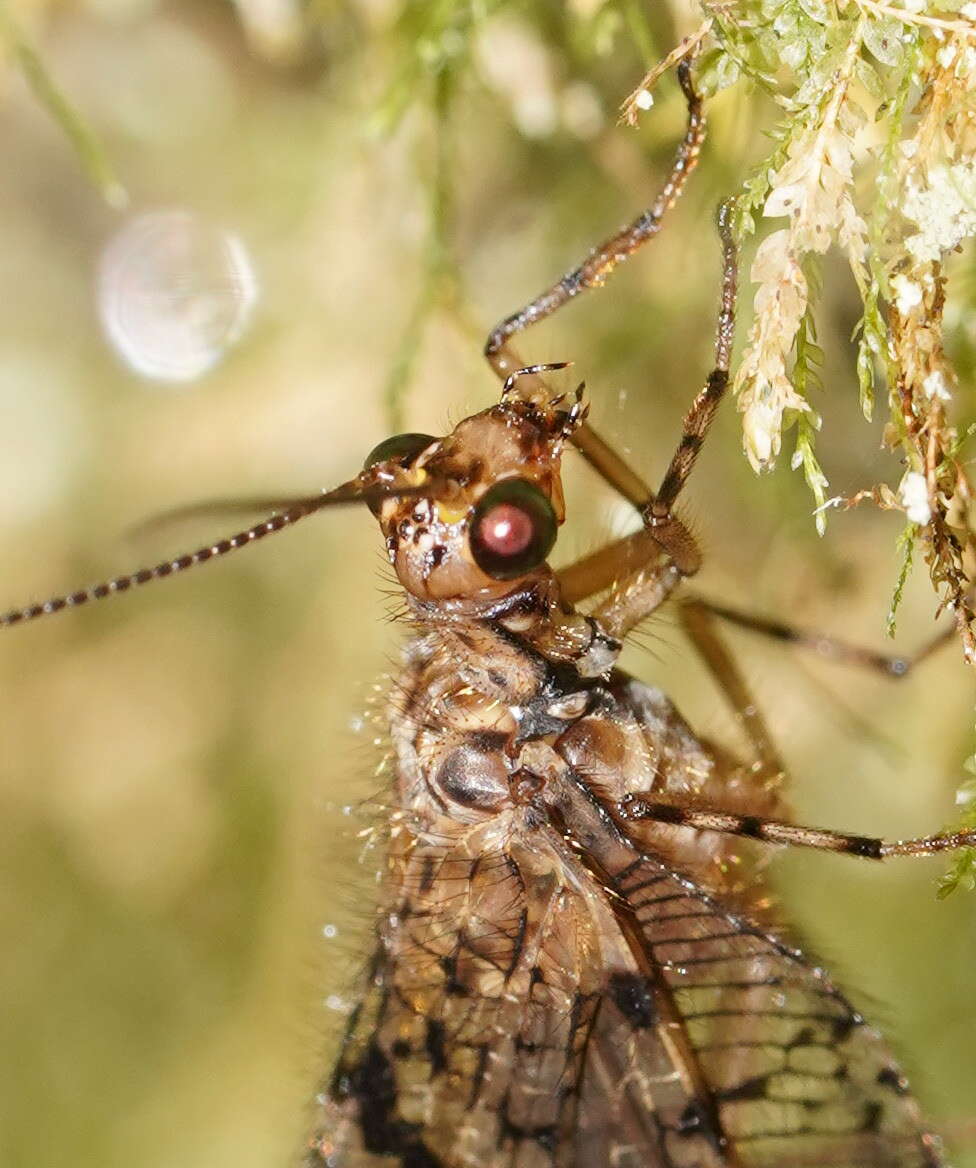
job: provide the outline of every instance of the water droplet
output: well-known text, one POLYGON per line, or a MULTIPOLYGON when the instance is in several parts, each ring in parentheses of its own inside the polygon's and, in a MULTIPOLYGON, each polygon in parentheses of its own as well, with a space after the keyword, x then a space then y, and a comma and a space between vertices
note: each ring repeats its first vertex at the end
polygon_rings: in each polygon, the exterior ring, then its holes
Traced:
POLYGON ((325 924, 322 929, 322 935, 327 939, 331 939, 337 936, 338 930, 334 924, 325 924))
POLYGON ((215 368, 244 333, 257 299, 257 285, 250 259, 239 238, 181 209, 146 213, 128 221, 104 248, 98 271, 98 306, 106 337, 124 362, 145 377, 163 382, 180 383, 194 380, 215 368))

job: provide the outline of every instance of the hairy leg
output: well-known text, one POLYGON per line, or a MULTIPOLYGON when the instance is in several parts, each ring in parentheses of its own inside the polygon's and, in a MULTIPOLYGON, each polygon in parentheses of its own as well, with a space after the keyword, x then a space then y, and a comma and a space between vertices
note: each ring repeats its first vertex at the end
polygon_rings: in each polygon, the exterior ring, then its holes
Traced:
POLYGON ((963 831, 935 834, 902 841, 888 841, 878 838, 803 826, 757 816, 734 814, 709 809, 684 807, 634 797, 619 804, 619 810, 623 818, 637 821, 646 820, 745 837, 773 844, 785 844, 841 853, 858 857, 879 860, 897 856, 924 856, 976 845, 976 831, 963 831))
POLYGON ((697 596, 683 600, 711 613, 715 617, 741 628, 811 651, 824 660, 866 668, 893 679, 901 679, 954 637, 955 627, 950 625, 936 634, 914 653, 908 656, 886 654, 857 645, 817 630, 806 629, 759 614, 730 607, 702 597, 697 596))

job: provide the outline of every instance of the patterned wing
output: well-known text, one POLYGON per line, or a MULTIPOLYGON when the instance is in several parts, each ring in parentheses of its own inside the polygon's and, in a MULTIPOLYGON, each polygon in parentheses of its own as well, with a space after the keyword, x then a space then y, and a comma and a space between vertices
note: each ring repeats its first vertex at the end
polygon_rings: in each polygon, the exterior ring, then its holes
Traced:
POLYGON ((578 1132, 579 1164, 602 1163, 600 1148, 617 1148, 610 1162, 628 1168, 651 1164, 676 1168, 704 1163, 690 1145, 706 1140, 721 1153, 720 1163, 748 1168, 936 1168, 942 1164, 936 1139, 926 1132, 906 1082, 880 1036, 866 1024, 821 969, 806 964, 799 953, 726 909, 692 883, 650 856, 638 855, 584 786, 564 783, 554 806, 565 831, 585 854, 584 862, 607 891, 641 976, 603 1002, 597 1017, 584 1076, 578 1132), (673 1036, 673 1075, 687 1084, 690 1102, 677 1119, 661 1112, 663 1084, 652 1070, 661 1030, 673 1036))
POLYGON ((925 1131, 904 1079, 884 1045, 824 974, 779 940, 734 914, 666 864, 637 851, 587 787, 567 774, 550 780, 540 812, 492 826, 394 835, 390 884, 401 891, 385 920, 366 999, 350 1028, 307 1164, 317 1168, 799 1168, 942 1168, 937 1145, 925 1131))
POLYGON ((550 857, 539 857, 509 838, 503 850, 469 836, 443 843, 411 841, 392 858, 401 899, 383 921, 379 949, 366 1000, 351 1025, 330 1090, 323 1099, 325 1114, 306 1163, 351 1168, 475 1168, 551 1168, 574 1128, 583 1057, 598 999, 599 965, 594 928, 584 899, 562 886, 550 857))

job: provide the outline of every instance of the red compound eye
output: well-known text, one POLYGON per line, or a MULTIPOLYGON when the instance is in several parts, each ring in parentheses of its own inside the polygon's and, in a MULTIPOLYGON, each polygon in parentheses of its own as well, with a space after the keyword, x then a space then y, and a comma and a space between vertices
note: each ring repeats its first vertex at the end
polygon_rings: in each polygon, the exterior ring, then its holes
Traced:
POLYGON ((496 556, 507 558, 520 555, 532 542, 534 535, 534 528, 532 517, 513 504, 504 503, 496 506, 481 518, 477 532, 479 541, 483 548, 496 556))
POLYGON ((486 574, 500 580, 516 578, 536 568, 545 560, 555 541, 557 525, 555 514, 547 496, 533 484, 523 479, 506 479, 496 484, 485 493, 475 508, 471 523, 470 545, 474 560, 486 574))

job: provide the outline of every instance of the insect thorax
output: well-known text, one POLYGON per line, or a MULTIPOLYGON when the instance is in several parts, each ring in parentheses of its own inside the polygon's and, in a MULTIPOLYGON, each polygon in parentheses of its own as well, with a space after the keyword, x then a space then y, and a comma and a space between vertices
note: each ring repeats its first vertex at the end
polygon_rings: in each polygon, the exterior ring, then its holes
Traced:
MULTIPOLYGON (((501 853, 515 838, 527 840, 546 819, 541 809, 547 782, 566 771, 585 782, 604 805, 619 805, 634 795, 651 795, 683 805, 716 803, 768 815, 783 812, 775 790, 757 794, 754 781, 737 761, 697 738, 663 691, 639 682, 614 666, 621 647, 591 617, 562 611, 552 578, 546 576, 481 615, 459 605, 445 617, 444 605, 434 611, 413 605, 423 630, 406 646, 405 668, 389 703, 395 760, 396 804, 402 811, 401 829, 418 837, 456 838, 477 832, 483 853, 501 853)), ((766 901, 748 846, 736 840, 664 824, 648 823, 627 828, 643 846, 671 859, 708 890, 737 898, 740 906, 756 912, 766 901)))

